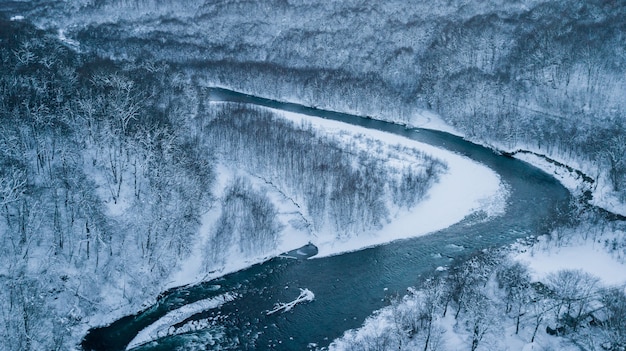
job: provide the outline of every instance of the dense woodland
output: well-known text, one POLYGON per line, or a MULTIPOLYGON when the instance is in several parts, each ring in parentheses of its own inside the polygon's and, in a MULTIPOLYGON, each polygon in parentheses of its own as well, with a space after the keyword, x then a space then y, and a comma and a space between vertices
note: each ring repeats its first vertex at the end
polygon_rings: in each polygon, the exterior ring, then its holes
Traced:
POLYGON ((2 19, 0 32, 2 69, 0 75, 1 202, 3 219, 0 224, 0 277, 2 288, 0 292, 0 332, 5 350, 68 349, 73 333, 81 331, 72 328, 106 304, 104 290, 108 287, 109 298, 130 302, 154 294, 159 280, 176 268, 177 256, 186 254, 198 227, 198 216, 212 203, 211 184, 214 177, 210 157, 199 151, 197 142, 176 119, 175 92, 164 89, 164 76, 142 67, 119 67, 109 61, 87 60, 59 42, 56 37, 36 30, 29 25, 2 19), (146 295, 136 294, 137 289, 146 291, 146 295))
POLYGON ((308 1, 164 2, 115 0, 74 2, 70 5, 52 1, 33 14, 41 25, 68 28, 83 48, 107 57, 135 60, 164 60, 203 72, 201 82, 210 85, 218 84, 269 97, 296 100, 337 110, 351 111, 406 123, 420 109, 432 109, 473 139, 506 150, 531 149, 577 166, 590 176, 606 183, 624 200, 626 185, 626 143, 623 136, 626 93, 626 38, 626 4, 621 1, 591 0, 495 0, 475 2, 433 1, 352 1, 312 3, 308 1))
POLYGON ((114 61, 80 53, 52 33, 39 30, 26 22, 0 19, 0 56, 3 68, 0 74, 0 200, 2 215, 0 226, 0 335, 3 350, 69 349, 83 336, 86 318, 124 306, 137 306, 160 293, 164 280, 179 269, 182 259, 190 254, 196 242, 203 214, 219 206, 221 214, 203 247, 206 271, 219 269, 227 255, 254 257, 274 252, 282 225, 277 218, 277 209, 265 193, 252 186, 248 178, 261 178, 300 206, 312 221, 312 231, 330 227, 343 239, 388 223, 391 209, 407 209, 418 203, 446 169, 445 164, 418 151, 396 148, 398 153, 411 153, 414 165, 388 166, 388 155, 371 156, 355 145, 319 135, 311 126, 291 123, 270 112, 232 104, 208 104, 204 90, 189 76, 166 64, 149 61, 139 63, 114 61), (216 165, 220 162, 247 175, 233 179, 225 190, 215 189, 216 165))
MULTIPOLYGON (((303 205, 315 228, 332 227, 341 237, 384 224, 390 206, 411 207, 446 167, 425 157, 426 168, 393 169, 316 134, 309 127, 290 124, 265 111, 231 105, 216 107, 205 102, 205 87, 219 85, 265 96, 407 123, 421 109, 433 110, 474 140, 508 150, 529 149, 569 163, 609 185, 622 201, 626 201, 626 55, 626 2, 591 0, 554 1, 528 0, 385 2, 236 1, 204 2, 187 1, 85 0, 2 4, 0 18, 0 282, 0 336, 3 350, 68 349, 84 334, 80 322, 104 309, 133 305, 160 292, 160 281, 177 269, 178 258, 190 253, 203 214, 217 206, 222 212, 207 244, 207 269, 218 266, 227 245, 245 255, 255 248, 271 251, 277 230, 276 207, 244 178, 233 179, 221 198, 214 198, 215 164, 226 161, 280 188, 303 205), (26 21, 9 21, 9 13, 26 15, 26 21), (59 39, 58 28, 81 44, 59 39), (383 193, 393 194, 393 204, 380 202, 383 193), (281 143, 288 154, 279 154, 273 143, 281 143), (405 197, 409 188, 418 196, 405 197), (46 30, 34 29, 30 20, 46 30)), ((460 328, 468 328, 474 350, 489 332, 482 313, 470 306, 504 306, 502 320, 517 324, 521 316, 551 321, 572 335, 589 316, 591 302, 603 305, 607 322, 596 329, 616 351, 624 347, 624 292, 597 289, 594 280, 577 272, 561 272, 543 286, 529 285, 524 268, 510 263, 476 265, 480 257, 452 269, 447 277, 431 282, 443 292, 433 298, 430 285, 406 299, 409 305, 396 303, 394 338, 366 341, 404 347, 414 344, 425 350, 436 348, 436 315, 453 312, 460 328), (587 288, 588 295, 572 297, 558 290, 560 279, 573 278, 587 288), (491 269, 470 275, 460 273, 479 269, 491 269)))

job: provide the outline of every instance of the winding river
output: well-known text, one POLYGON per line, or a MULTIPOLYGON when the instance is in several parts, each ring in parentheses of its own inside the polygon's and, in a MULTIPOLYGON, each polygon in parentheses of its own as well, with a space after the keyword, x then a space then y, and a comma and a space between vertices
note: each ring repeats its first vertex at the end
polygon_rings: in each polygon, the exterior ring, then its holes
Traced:
POLYGON ((211 327, 174 336, 166 336, 136 348, 136 350, 201 350, 205 349, 270 350, 303 350, 324 347, 348 329, 359 327, 372 312, 387 305, 390 296, 406 293, 406 288, 418 284, 439 266, 448 265, 453 259, 463 259, 477 250, 505 245, 527 236, 543 234, 563 219, 563 214, 568 212, 569 194, 555 179, 530 165, 512 158, 499 155, 488 149, 444 132, 411 128, 362 117, 316 109, 289 103, 284 103, 222 89, 211 89, 211 100, 248 103, 326 118, 397 134, 462 154, 493 169, 509 187, 510 195, 505 215, 484 221, 472 216, 450 227, 432 234, 337 256, 315 259, 301 259, 315 254, 315 247, 307 247, 291 253, 296 259, 279 257, 218 279, 193 286, 180 287, 162 293, 155 305, 134 315, 122 318, 109 326, 90 330, 81 344, 85 350, 124 350, 137 333, 162 317, 168 312, 199 300, 231 294, 237 297, 221 306, 189 317, 184 323, 195 320, 209 321, 211 327), (265 314, 278 302, 288 302, 298 297, 301 288, 307 288, 315 294, 314 302, 297 305, 286 313, 265 314))

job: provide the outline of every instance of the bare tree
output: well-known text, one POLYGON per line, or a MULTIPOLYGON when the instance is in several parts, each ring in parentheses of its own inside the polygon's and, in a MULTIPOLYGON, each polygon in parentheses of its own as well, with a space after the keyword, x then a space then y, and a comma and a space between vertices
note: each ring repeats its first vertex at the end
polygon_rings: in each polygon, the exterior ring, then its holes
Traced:
POLYGON ((471 350, 475 351, 485 336, 493 327, 494 307, 493 302, 481 291, 477 290, 473 290, 466 295, 466 314, 464 317, 464 324, 466 328, 470 333, 471 337, 471 350))
POLYGON ((506 313, 514 312, 516 327, 516 334, 519 333, 520 320, 521 316, 525 314, 525 309, 530 301, 531 293, 530 276, 527 266, 518 262, 509 262, 505 266, 497 271, 496 276, 500 287, 504 289, 505 295, 506 313))
POLYGON ((599 279, 586 272, 579 270, 562 270, 548 275, 547 284, 552 292, 552 297, 556 304, 554 312, 556 319, 561 321, 575 332, 586 312, 589 312, 589 304, 597 291, 599 283, 599 279))
POLYGON ((594 311, 598 318, 597 318, 603 332, 604 338, 608 344, 606 349, 611 350, 618 350, 626 348, 626 294, 622 288, 609 288, 601 291, 601 298, 604 308, 598 311, 594 311))

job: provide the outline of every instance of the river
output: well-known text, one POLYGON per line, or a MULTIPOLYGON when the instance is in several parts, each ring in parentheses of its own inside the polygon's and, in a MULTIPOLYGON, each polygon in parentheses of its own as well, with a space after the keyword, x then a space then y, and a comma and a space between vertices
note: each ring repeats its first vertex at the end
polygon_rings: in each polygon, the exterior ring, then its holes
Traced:
MULTIPOLYGON (((493 169, 507 185, 510 192, 506 212, 501 216, 485 220, 472 216, 450 227, 426 236, 403 240, 372 248, 330 257, 306 259, 276 258, 241 271, 201 284, 173 289, 162 293, 155 305, 134 315, 125 317, 106 327, 91 329, 81 344, 85 350, 123 350, 138 332, 172 310, 193 302, 226 293, 236 294, 237 298, 220 307, 192 316, 188 320, 210 320, 211 327, 200 331, 164 337, 135 349, 138 350, 189 350, 220 349, 255 350, 302 350, 326 346, 346 330, 359 327, 372 312, 387 305, 390 297, 404 294, 409 286, 419 285, 422 279, 433 274, 438 266, 449 265, 454 258, 461 260, 478 250, 510 244, 519 238, 544 234, 552 227, 560 223, 568 212, 570 194, 554 178, 522 161, 500 155, 487 148, 471 143, 451 134, 437 131, 407 128, 399 125, 342 113, 331 112, 290 103, 284 103, 221 89, 210 89, 210 99, 217 101, 229 101, 253 104, 336 120, 351 124, 393 133, 436 146, 464 155, 493 169), (300 292, 300 288, 307 288, 315 294, 314 302, 297 305, 289 312, 266 315, 275 303, 293 301, 300 292)), ((315 253, 314 247, 307 247, 309 256, 315 253)))

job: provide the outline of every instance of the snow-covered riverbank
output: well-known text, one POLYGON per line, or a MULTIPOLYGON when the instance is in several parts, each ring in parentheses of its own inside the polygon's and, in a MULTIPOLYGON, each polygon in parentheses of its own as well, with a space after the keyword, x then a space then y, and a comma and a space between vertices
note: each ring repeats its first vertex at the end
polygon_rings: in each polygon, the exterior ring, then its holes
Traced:
POLYGON ((274 251, 253 257, 230 257, 222 269, 207 273, 202 270, 202 249, 210 226, 219 216, 219 210, 215 209, 206 215, 196 248, 193 252, 181 265, 181 270, 172 277, 169 286, 179 286, 209 279, 239 270, 304 245, 310 242, 318 247, 319 253, 316 257, 335 255, 412 237, 429 234, 458 222, 469 215, 481 211, 486 218, 503 214, 508 194, 506 187, 494 171, 465 157, 419 142, 393 134, 301 114, 272 110, 290 121, 309 125, 322 135, 331 137, 346 145, 356 145, 357 149, 375 153, 393 163, 398 169, 420 161, 401 149, 418 150, 444 161, 449 169, 428 192, 425 199, 410 209, 396 209, 383 227, 355 236, 339 240, 340 235, 328 228, 315 232, 307 224, 309 217, 305 210, 272 184, 253 175, 236 171, 224 166, 219 167, 218 185, 222 186, 235 175, 247 177, 254 187, 267 194, 277 209, 283 226, 279 236, 279 242, 274 251))
MULTIPOLYGON (((503 213, 506 206, 507 190, 497 174, 488 168, 465 157, 419 142, 393 134, 355 126, 348 126, 340 122, 293 113, 281 112, 285 117, 298 123, 308 123, 325 134, 347 139, 357 136, 380 141, 388 146, 397 145, 411 149, 417 149, 444 161, 448 166, 448 171, 429 191, 426 199, 409 210, 398 211, 390 222, 379 230, 344 241, 337 240, 334 233, 318 233, 319 237, 312 241, 320 249, 317 258, 365 248, 397 240, 428 234, 447 227, 478 211, 483 211, 489 218, 503 213)), ((367 149, 367 144, 361 146, 367 149)), ((370 150, 375 153, 380 150, 370 150)))
POLYGON ((436 130, 449 133, 507 154, 515 158, 526 162, 542 170, 555 178, 574 195, 580 195, 586 192, 590 192, 592 196, 589 203, 619 215, 626 216, 626 203, 620 201, 612 189, 609 181, 604 174, 598 172, 597 166, 591 162, 577 159, 559 152, 550 152, 528 145, 517 145, 512 149, 501 143, 488 143, 468 137, 465 133, 448 124, 438 115, 434 112, 423 110, 413 115, 407 125, 411 127, 436 130))
POLYGON ((157 321, 141 331, 129 344, 126 349, 128 350, 164 336, 176 334, 177 332, 172 326, 183 321, 194 314, 211 309, 217 308, 223 304, 234 300, 237 296, 227 293, 215 297, 201 300, 184 306, 168 313, 157 321))

